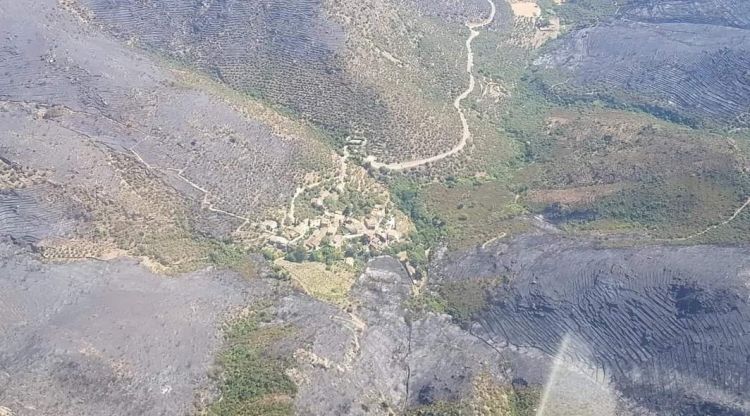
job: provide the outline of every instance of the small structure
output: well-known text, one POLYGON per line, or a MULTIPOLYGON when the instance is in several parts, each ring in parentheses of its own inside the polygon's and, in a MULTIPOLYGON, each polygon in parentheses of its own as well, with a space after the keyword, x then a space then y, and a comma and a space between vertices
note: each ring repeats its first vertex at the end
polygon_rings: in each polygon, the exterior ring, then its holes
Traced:
POLYGON ((289 240, 283 237, 279 236, 271 236, 268 241, 276 247, 280 249, 285 249, 287 248, 289 244, 289 240))

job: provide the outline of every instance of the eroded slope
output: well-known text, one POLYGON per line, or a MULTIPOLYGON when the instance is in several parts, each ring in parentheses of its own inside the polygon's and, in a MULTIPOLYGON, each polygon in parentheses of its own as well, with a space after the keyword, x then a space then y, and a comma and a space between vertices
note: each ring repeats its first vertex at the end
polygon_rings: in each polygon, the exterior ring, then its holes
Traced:
MULTIPOLYGON (((473 331, 497 346, 541 352, 551 358, 563 352, 563 361, 578 362, 578 366, 605 385, 610 385, 627 399, 623 404, 637 414, 704 414, 705 409, 715 409, 717 414, 744 414, 750 408, 746 385, 750 368, 747 361, 747 317, 749 313, 747 277, 750 270, 747 248, 723 248, 704 246, 685 248, 650 247, 641 249, 612 249, 596 248, 585 243, 547 236, 529 236, 441 260, 439 274, 442 283, 504 276, 511 283, 488 290, 485 302, 473 315, 473 331)), ((522 356, 516 362, 517 368, 526 368, 527 377, 536 373, 522 356)), ((539 382, 547 382, 554 374, 549 370, 539 382)))
MULTIPOLYGON (((278 216, 298 188, 315 176, 325 176, 333 164, 333 156, 314 130, 195 74, 120 45, 84 23, 55 2, 45 1, 28 6, 12 2, 1 2, 3 43, 2 71, 7 74, 0 83, 0 122, 3 126, 0 152, 4 171, 11 172, 4 189, 27 188, 26 193, 43 195, 35 204, 43 208, 46 200, 56 200, 56 209, 50 210, 50 222, 67 219, 69 226, 56 233, 36 234, 52 257, 103 257, 122 252, 146 256, 167 269, 176 264, 191 268, 205 261, 212 251, 202 240, 209 238, 228 238, 252 221, 278 216)), ((31 223, 39 209, 26 201, 16 205, 13 228, 24 227, 18 220, 25 215, 31 223)))
POLYGON ((745 71, 750 64, 746 58, 750 43, 747 27, 747 4, 714 0, 696 1, 660 1, 654 2, 634 0, 625 2, 614 17, 602 17, 601 23, 569 33, 552 47, 549 52, 536 61, 536 65, 554 73, 545 84, 551 93, 562 96, 569 95, 585 100, 593 97, 612 102, 617 105, 633 105, 677 121, 714 127, 728 124, 738 127, 748 127, 747 109, 750 104, 750 82, 745 71))

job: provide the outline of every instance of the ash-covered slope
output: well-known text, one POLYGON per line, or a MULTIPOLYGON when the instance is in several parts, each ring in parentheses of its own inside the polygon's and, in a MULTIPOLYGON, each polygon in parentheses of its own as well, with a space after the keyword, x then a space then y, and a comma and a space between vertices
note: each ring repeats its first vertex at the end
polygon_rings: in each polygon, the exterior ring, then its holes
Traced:
POLYGON ((555 74, 545 83, 550 93, 587 99, 593 97, 611 101, 618 105, 630 105, 642 108, 663 117, 696 125, 716 126, 729 125, 747 127, 750 122, 750 79, 747 72, 749 67, 750 35, 748 29, 750 10, 747 2, 732 2, 721 0, 659 1, 634 0, 624 3, 615 16, 604 19, 594 26, 573 31, 550 45, 547 53, 536 61, 538 67, 555 74))
POLYGON ((201 68, 234 88, 283 106, 310 118, 332 130, 346 131, 354 126, 371 129, 370 122, 384 116, 384 109, 378 106, 375 95, 351 79, 337 55, 343 45, 343 29, 326 19, 321 0, 303 0, 291 2, 265 1, 194 1, 174 0, 150 2, 84 0, 77 3, 94 24, 103 26, 117 37, 201 68))
POLYGON ((325 144, 304 125, 236 95, 233 91, 185 69, 117 42, 61 2, 46 0, 27 4, 0 0, 0 120, 0 218, 4 219, 0 234, 51 245, 50 257, 100 257, 117 250, 147 256, 166 266, 175 262, 195 265, 207 256, 199 240, 204 236, 227 238, 243 224, 273 216, 290 198, 310 173, 323 173, 333 160, 325 144), (74 240, 76 248, 62 247, 55 239, 74 240))
POLYGON ((727 0, 637 0, 624 3, 618 12, 625 18, 654 23, 690 23, 732 27, 744 29, 750 29, 750 3, 727 0))
POLYGON ((477 378, 485 378, 494 388, 509 389, 506 361, 502 353, 454 324, 447 315, 415 316, 408 305, 413 283, 398 261, 387 256, 372 260, 353 286, 351 295, 352 305, 345 311, 297 294, 282 297, 270 310, 277 319, 297 329, 294 338, 279 344, 278 349, 293 351, 297 389, 294 407, 297 415, 380 415, 407 414, 409 410, 424 405, 468 399, 475 391, 477 378))
POLYGON ((499 352, 452 323, 447 315, 412 318, 407 304, 412 282, 396 259, 384 258, 373 260, 354 286, 350 313, 300 293, 284 282, 259 278, 248 280, 230 271, 206 270, 167 279, 152 273, 131 259, 108 261, 85 261, 69 264, 44 264, 27 249, 2 241, 0 249, 0 410, 9 409, 12 415, 72 416, 77 415, 161 415, 194 414, 207 401, 218 400, 215 383, 217 355, 225 346, 221 339, 222 322, 247 310, 263 310, 271 325, 288 329, 270 348, 263 360, 286 359, 297 391, 292 406, 299 415, 399 415, 409 408, 438 401, 458 400, 470 394, 479 375, 501 387, 507 382, 505 360, 499 352))
POLYGON ((190 193, 202 193, 174 176, 176 172, 212 194, 209 198, 216 208, 242 215, 252 216, 285 201, 305 173, 297 169, 314 147, 316 143, 302 143, 300 137, 287 137, 278 125, 248 118, 243 108, 220 90, 204 84, 202 89, 197 88, 189 74, 117 43, 92 27, 82 23, 54 1, 42 1, 27 5, 4 0, 1 6, 0 70, 5 74, 0 81, 0 104, 4 160, 38 169, 56 171, 52 178, 59 182, 70 181, 58 171, 77 169, 86 174, 85 163, 97 153, 118 152, 145 166, 151 166, 156 174, 166 173, 190 193), (75 153, 85 156, 74 164, 66 158, 75 153))
POLYGON ((71 264, 53 265, 42 263, 24 248, 0 240, 0 384, 0 410, 9 409, 11 415, 21 416, 30 415, 176 415, 191 412, 197 392, 209 386, 208 374, 222 340, 219 328, 230 312, 271 294, 271 287, 260 281, 248 282, 231 272, 203 271, 182 276, 178 279, 166 279, 152 273, 131 259, 108 262, 88 261, 71 264))
MULTIPOLYGON (((575 340, 565 353, 583 362, 592 376, 609 383, 640 412, 676 415, 739 415, 750 411, 749 381, 750 377, 750 327, 748 319, 750 315, 750 249, 701 246, 680 248, 650 247, 635 249, 597 248, 586 243, 547 236, 529 236, 443 261, 440 271, 443 281, 451 281, 505 275, 511 283, 491 290, 487 307, 475 315, 474 332, 499 346, 540 351, 550 357, 558 355, 566 339, 575 340)), ((515 365, 523 369, 525 359, 519 358, 515 365)))

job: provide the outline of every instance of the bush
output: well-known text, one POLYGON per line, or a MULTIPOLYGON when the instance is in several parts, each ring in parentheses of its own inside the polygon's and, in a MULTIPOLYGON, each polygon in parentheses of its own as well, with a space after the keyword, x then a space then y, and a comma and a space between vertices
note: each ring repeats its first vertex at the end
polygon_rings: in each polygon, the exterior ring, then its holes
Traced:
POLYGON ((308 259, 308 254, 306 249, 302 245, 298 245, 294 247, 289 251, 288 251, 285 257, 286 260, 292 262, 300 263, 308 259))
POLYGON ((221 368, 221 379, 219 387, 222 397, 209 407, 208 414, 219 416, 285 416, 293 414, 292 398, 296 393, 296 385, 285 373, 291 364, 287 359, 274 355, 270 349, 271 345, 289 333, 289 327, 267 324, 263 325, 264 314, 254 313, 233 323, 225 334, 226 349, 220 354, 218 361, 221 368))
POLYGON ((291 279, 290 273, 280 266, 273 264, 272 266, 271 273, 270 277, 273 278, 284 281, 287 281, 291 279))
POLYGON ((344 256, 341 250, 329 244, 325 244, 318 249, 309 253, 308 258, 309 261, 324 263, 327 265, 331 265, 338 261, 343 260, 344 256))

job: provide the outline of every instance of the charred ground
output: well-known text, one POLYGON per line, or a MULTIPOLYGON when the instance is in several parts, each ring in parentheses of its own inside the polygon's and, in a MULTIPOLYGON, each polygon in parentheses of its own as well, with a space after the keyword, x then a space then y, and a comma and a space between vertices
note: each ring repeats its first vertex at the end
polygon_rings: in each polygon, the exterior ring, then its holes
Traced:
POLYGON ((51 414, 360 415, 723 415, 748 414, 747 246, 750 229, 747 48, 749 8, 723 0, 428 1, 417 0, 181 1, 44 0, 27 4, 0 0, 0 340, 0 415, 51 414))

